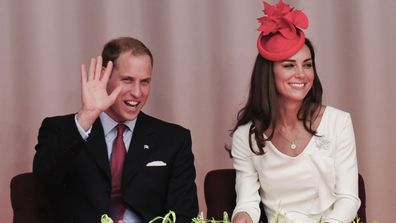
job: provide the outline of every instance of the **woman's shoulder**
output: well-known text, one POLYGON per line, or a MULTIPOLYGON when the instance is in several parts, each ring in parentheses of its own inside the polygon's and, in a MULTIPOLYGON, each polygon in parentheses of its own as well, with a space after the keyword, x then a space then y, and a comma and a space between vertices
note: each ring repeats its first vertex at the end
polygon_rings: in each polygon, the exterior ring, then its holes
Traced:
POLYGON ((325 115, 330 118, 345 118, 350 116, 350 113, 346 111, 340 109, 327 105, 325 105, 324 111, 324 115, 322 116, 326 116, 325 115))
POLYGON ((242 135, 240 134, 246 135, 244 134, 248 135, 250 128, 250 127, 252 123, 250 120, 249 122, 241 125, 237 127, 237 128, 233 134, 234 135, 242 135))
POLYGON ((325 107, 321 122, 322 127, 330 128, 331 129, 335 128, 336 129, 340 128, 351 121, 350 113, 334 107, 326 105, 325 107))

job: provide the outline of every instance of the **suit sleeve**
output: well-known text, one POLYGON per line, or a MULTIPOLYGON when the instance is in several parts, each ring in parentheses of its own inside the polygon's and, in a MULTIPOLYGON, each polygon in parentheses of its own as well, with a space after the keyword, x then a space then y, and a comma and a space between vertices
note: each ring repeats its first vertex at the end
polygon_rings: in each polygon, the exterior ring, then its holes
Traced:
POLYGON ((181 145, 176 153, 172 168, 167 198, 167 209, 175 211, 177 214, 177 222, 186 223, 190 223, 192 218, 197 216, 198 212, 198 206, 197 191, 195 181, 196 174, 194 164, 194 158, 191 147, 191 136, 189 131, 187 130, 183 136, 181 145))
POLYGON ((52 184, 60 183, 66 174, 74 157, 80 152, 85 142, 82 138, 75 124, 74 115, 69 115, 69 116, 54 118, 48 118, 44 119, 39 130, 38 138, 38 142, 35 148, 36 151, 33 162, 33 170, 34 174, 47 183, 52 184))

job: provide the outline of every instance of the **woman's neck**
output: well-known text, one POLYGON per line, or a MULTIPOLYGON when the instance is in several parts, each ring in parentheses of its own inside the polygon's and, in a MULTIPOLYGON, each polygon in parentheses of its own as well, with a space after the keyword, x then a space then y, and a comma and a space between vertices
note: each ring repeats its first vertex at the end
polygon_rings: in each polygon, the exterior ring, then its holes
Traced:
POLYGON ((298 117, 298 112, 301 106, 302 102, 293 103, 281 101, 279 105, 279 116, 278 125, 283 127, 284 128, 288 129, 292 129, 296 127, 297 126, 299 122, 298 117))

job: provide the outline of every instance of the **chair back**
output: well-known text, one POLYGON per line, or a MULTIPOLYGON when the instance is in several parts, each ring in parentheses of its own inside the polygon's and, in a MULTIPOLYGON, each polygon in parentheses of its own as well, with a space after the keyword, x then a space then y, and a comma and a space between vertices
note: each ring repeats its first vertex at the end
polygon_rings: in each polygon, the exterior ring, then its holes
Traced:
POLYGON ((220 170, 213 170, 207 173, 204 182, 204 190, 205 200, 207 207, 207 219, 223 219, 223 211, 225 211, 231 216, 236 203, 236 193, 234 188, 235 182, 235 170, 231 169, 224 169, 220 170))
MULTIPOLYGON (((234 169, 216 169, 208 172, 205 177, 204 184, 204 190, 205 200, 207 207, 207 216, 208 220, 213 218, 217 220, 219 219, 223 219, 223 212, 226 211, 231 219, 231 216, 236 205, 236 200, 235 183, 236 173, 234 169)), ((267 221, 262 204, 260 202, 261 213, 260 222, 267 223, 267 221)))
POLYGON ((359 209, 357 214, 360 219, 360 222, 362 223, 366 223, 366 198, 365 185, 364 180, 361 174, 359 174, 359 197, 361 201, 361 205, 359 209))
POLYGON ((50 196, 48 192, 47 187, 40 182, 32 172, 17 175, 12 178, 10 184, 11 199, 11 203, 13 210, 13 223, 50 223, 53 218, 53 207, 50 196))

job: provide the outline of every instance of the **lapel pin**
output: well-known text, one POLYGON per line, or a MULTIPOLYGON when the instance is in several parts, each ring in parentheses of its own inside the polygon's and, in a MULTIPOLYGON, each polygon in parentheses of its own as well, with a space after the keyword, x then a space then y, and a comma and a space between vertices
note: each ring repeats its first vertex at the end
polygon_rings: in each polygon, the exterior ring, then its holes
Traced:
POLYGON ((144 147, 144 149, 149 149, 149 146, 145 144, 144 147))

